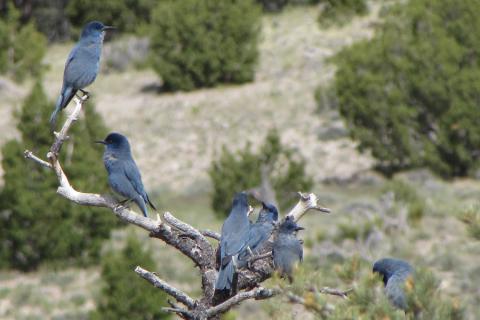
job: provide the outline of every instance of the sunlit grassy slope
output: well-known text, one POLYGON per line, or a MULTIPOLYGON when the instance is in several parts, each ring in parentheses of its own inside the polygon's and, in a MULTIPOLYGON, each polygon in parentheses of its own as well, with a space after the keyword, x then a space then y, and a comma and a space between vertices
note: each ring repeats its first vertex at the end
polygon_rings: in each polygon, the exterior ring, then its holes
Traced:
MULTIPOLYGON (((371 158, 356 153, 354 143, 343 134, 330 135, 328 131, 345 132, 336 111, 327 111, 319 116, 315 113, 314 89, 318 84, 327 83, 333 76, 333 68, 325 60, 342 47, 372 34, 372 24, 377 18, 378 7, 367 17, 354 19, 344 27, 320 31, 316 21, 318 10, 314 7, 288 8, 284 13, 264 16, 260 60, 255 82, 240 86, 228 86, 185 93, 158 94, 147 89, 158 84, 157 76, 149 70, 101 74, 90 90, 108 126, 129 136, 146 184, 162 210, 170 211, 180 218, 199 227, 219 230, 221 222, 215 219, 209 204, 210 187, 206 170, 224 143, 234 148, 242 147, 249 139, 255 147, 271 127, 278 126, 284 141, 306 157, 309 172, 316 180, 315 190, 333 211, 332 215, 311 214, 301 223, 308 228, 302 236, 306 243, 305 255, 307 260, 328 271, 339 256, 348 257, 356 253, 371 261, 384 256, 399 256, 415 264, 429 267, 443 280, 441 286, 446 294, 457 296, 468 306, 470 319, 479 318, 480 242, 468 236, 464 226, 456 217, 463 209, 478 201, 480 183, 469 180, 443 182, 425 173, 418 172, 402 175, 425 200, 426 207, 424 219, 415 228, 411 226, 367 246, 362 239, 352 239, 346 236, 345 224, 355 228, 349 232, 360 232, 369 217, 380 215, 384 209, 385 181, 377 175, 363 172, 371 167, 371 158), (336 180, 342 184, 326 184, 324 180, 336 180)), ((94 307, 100 288, 98 267, 83 269, 70 266, 45 266, 35 273, 0 272, 0 319, 84 319, 94 307)), ((147 233, 132 227, 114 233, 105 250, 120 247, 128 232, 136 232, 153 251, 160 267, 157 272, 195 297, 200 287, 198 275, 191 262, 157 240, 149 239, 147 233)), ((0 89, 0 144, 16 135, 11 114, 26 93, 28 85, 16 86, 5 80, 8 90, 0 89)), ((51 67, 45 76, 45 86, 53 100, 60 87, 64 61, 71 45, 54 45, 45 60, 51 67)), ((264 302, 248 302, 236 311, 241 319, 268 319, 264 302)), ((302 307, 288 307, 285 319, 305 315, 302 307)), ((280 297, 274 303, 286 303, 280 297)))

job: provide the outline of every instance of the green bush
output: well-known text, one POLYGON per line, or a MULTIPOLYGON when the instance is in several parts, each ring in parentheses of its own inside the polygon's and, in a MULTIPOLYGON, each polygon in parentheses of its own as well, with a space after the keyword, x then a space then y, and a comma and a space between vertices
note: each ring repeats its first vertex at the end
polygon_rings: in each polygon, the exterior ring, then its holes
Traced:
MULTIPOLYGON (((58 182, 54 172, 23 158, 23 151, 27 149, 44 158, 53 140, 47 121, 55 104, 47 99, 41 85, 37 83, 25 101, 19 114, 17 128, 21 135, 20 139, 7 142, 2 148, 4 177, 4 187, 0 194, 0 266, 17 268, 23 270, 33 270, 43 261, 59 261, 69 259, 87 263, 98 257, 103 239, 109 238, 111 228, 116 226, 118 220, 110 213, 98 208, 78 206, 56 194, 58 182)), ((85 106, 86 121, 79 121, 71 129, 69 134, 71 138, 64 146, 60 156, 65 171, 74 187, 80 190, 95 192, 104 192, 108 190, 106 174, 102 164, 102 148, 90 142, 105 136, 107 131, 100 117, 94 110, 94 106, 90 103, 85 106)))
POLYGON ((42 64, 42 59, 46 50, 46 41, 43 35, 36 31, 35 26, 31 23, 22 25, 20 19, 20 14, 13 5, 9 5, 7 11, 0 17, 0 73, 11 75, 16 81, 23 81, 28 75, 39 76, 44 68, 42 64))
POLYGON ((38 0, 32 1, 15 0, 11 1, 0 1, 0 14, 8 14, 10 5, 13 4, 20 14, 20 21, 23 25, 31 23, 34 23, 38 31, 45 35, 49 41, 59 41, 68 39, 70 29, 70 25, 66 16, 65 9, 68 1, 64 0, 38 0))
POLYGON ((212 206, 215 212, 221 217, 228 215, 234 193, 243 190, 254 188, 260 186, 261 180, 261 173, 262 167, 268 168, 268 173, 272 186, 276 193, 279 209, 282 210, 294 204, 298 199, 296 195, 296 191, 307 191, 312 187, 313 183, 312 179, 305 174, 305 160, 297 158, 293 150, 282 145, 277 131, 272 129, 267 136, 264 144, 260 149, 258 154, 253 153, 249 143, 244 149, 234 153, 228 150, 224 147, 220 158, 212 163, 209 173, 213 186, 212 206))
POLYGON ((157 269, 152 258, 152 253, 148 250, 143 250, 139 241, 133 235, 129 235, 126 246, 120 253, 110 253, 103 258, 102 265, 102 279, 104 284, 96 311, 92 312, 91 319, 103 319, 107 320, 114 319, 166 319, 170 318, 169 314, 162 312, 161 308, 166 305, 166 294, 138 276, 134 271, 135 267, 139 265, 145 269, 153 271, 157 269))
POLYGON ((448 0, 417 0, 391 8, 373 39, 358 43, 340 52, 335 59, 338 67, 335 79, 335 87, 338 98, 340 112, 348 125, 352 137, 359 141, 359 150, 369 150, 378 161, 378 168, 387 175, 403 169, 425 166, 446 177, 470 175, 479 167, 480 128, 475 120, 480 118, 477 95, 480 78, 480 60, 476 58, 476 51, 480 44, 480 22, 476 17, 480 4, 477 0, 455 2, 448 0))
POLYGON ((64 0, 37 0, 32 3, 25 1, 18 3, 28 8, 24 11, 29 12, 29 15, 23 16, 23 20, 27 19, 27 21, 34 21, 38 31, 45 35, 49 42, 56 41, 62 41, 70 39, 70 25, 65 9, 67 2, 64 0), (32 6, 29 9, 28 6, 32 6))
POLYGON ((143 28, 150 22, 150 15, 157 1, 155 0, 104 0, 100 1, 96 0, 73 0, 68 3, 66 10, 72 24, 76 29, 78 33, 86 23, 93 20, 97 20, 107 25, 115 26, 119 32, 137 32, 143 28))
POLYGON ((165 90, 190 90, 200 87, 210 87, 220 83, 243 83, 254 79, 254 69, 258 55, 257 44, 260 22, 260 11, 257 5, 251 0, 238 1, 234 0, 215 1, 203 0, 184 0, 182 1, 162 1, 154 11, 152 21, 151 41, 152 63, 154 69, 162 79, 165 90))
POLYGON ((366 0, 323 0, 323 8, 318 18, 321 26, 328 27, 334 25, 342 25, 348 21, 352 16, 357 15, 365 15, 368 11, 368 6, 366 0))

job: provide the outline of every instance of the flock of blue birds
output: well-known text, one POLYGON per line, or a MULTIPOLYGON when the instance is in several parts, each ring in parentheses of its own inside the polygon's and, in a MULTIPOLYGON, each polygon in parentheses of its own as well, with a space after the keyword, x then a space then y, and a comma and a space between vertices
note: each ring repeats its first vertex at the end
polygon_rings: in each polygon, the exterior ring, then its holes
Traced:
MULTIPOLYGON (((234 197, 231 210, 222 227, 218 252, 219 266, 215 289, 231 296, 237 292, 237 273, 239 269, 248 267, 250 259, 262 250, 270 238, 274 238, 271 244, 275 269, 291 281, 297 264, 303 261, 303 252, 302 241, 296 238, 297 232, 303 229, 289 216, 279 223, 277 210, 274 205, 264 203, 256 222, 252 223, 248 217, 249 206, 247 193, 239 192, 234 197)), ((71 51, 66 61, 62 88, 49 122, 53 130, 59 112, 64 109, 79 91, 88 95, 84 89, 95 81, 99 70, 99 64, 105 31, 115 28, 93 21, 85 26, 78 42, 71 51)), ((147 205, 156 210, 144 188, 139 170, 133 158, 129 142, 124 135, 117 133, 110 133, 104 140, 96 142, 106 145, 103 160, 108 176, 109 185, 118 194, 124 197, 123 204, 133 201, 141 210, 144 216, 148 216, 147 205)), ((414 269, 405 261, 390 258, 386 258, 375 262, 373 266, 373 272, 380 274, 383 280, 387 297, 396 308, 407 310, 407 302, 403 287, 407 278, 414 274, 414 269)))

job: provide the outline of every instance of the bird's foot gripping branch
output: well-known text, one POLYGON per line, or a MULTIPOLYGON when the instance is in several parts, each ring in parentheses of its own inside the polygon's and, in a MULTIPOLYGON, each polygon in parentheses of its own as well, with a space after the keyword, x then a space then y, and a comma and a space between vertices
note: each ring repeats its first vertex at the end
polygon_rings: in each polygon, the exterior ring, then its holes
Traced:
MULTIPOLYGON (((151 271, 146 270, 139 266, 133 271, 156 287, 170 295, 174 300, 170 301, 170 307, 164 309, 186 319, 215 319, 236 305, 248 299, 267 299, 285 292, 277 288, 268 289, 261 286, 262 282, 272 276, 274 271, 273 258, 271 251, 273 245, 266 245, 263 250, 250 258, 246 267, 238 270, 237 292, 227 298, 219 300, 215 293, 215 284, 217 276, 216 243, 221 237, 217 232, 208 230, 202 231, 175 217, 170 212, 165 212, 160 219, 155 220, 141 215, 120 204, 112 196, 80 192, 73 188, 62 168, 59 157, 61 147, 68 139, 68 133, 70 128, 80 115, 86 96, 80 98, 74 97, 75 107, 72 112, 67 118, 60 131, 54 134, 54 140, 45 161, 28 150, 24 151, 24 156, 40 165, 53 170, 58 179, 59 185, 57 193, 63 197, 80 205, 103 207, 110 209, 122 221, 136 225, 148 231, 151 237, 159 239, 179 251, 194 263, 200 272, 202 293, 201 297, 193 298, 186 293, 170 284, 151 271), (214 246, 207 238, 213 239, 214 246)), ((300 198, 298 203, 286 216, 297 221, 309 211, 329 212, 329 209, 323 207, 319 204, 318 197, 311 193, 299 193, 300 198)), ((331 294, 329 290, 321 293, 331 294)))

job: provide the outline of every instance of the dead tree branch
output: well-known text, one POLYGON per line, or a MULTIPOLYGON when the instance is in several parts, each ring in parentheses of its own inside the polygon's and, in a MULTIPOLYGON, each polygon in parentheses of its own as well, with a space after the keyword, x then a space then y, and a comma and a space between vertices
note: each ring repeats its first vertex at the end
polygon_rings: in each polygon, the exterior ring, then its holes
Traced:
POLYGON ((299 220, 310 210, 314 210, 319 211, 325 213, 330 213, 331 210, 321 205, 318 198, 315 194, 311 193, 306 193, 298 192, 300 199, 298 203, 291 210, 287 215, 288 216, 293 217, 295 221, 299 220))
MULTIPOLYGON (((59 133, 54 133, 55 137, 49 152, 46 156, 48 161, 42 159, 29 150, 25 150, 24 157, 54 171, 57 177, 59 185, 56 192, 63 197, 82 206, 94 206, 108 208, 122 221, 138 226, 148 231, 151 237, 158 238, 181 253, 193 262, 200 272, 201 278, 202 296, 197 299, 192 298, 186 293, 176 288, 155 274, 140 267, 135 268, 135 272, 153 285, 166 293, 185 306, 184 308, 172 303, 170 308, 163 309, 174 313, 185 319, 218 319, 219 315, 227 311, 236 305, 248 299, 266 299, 278 294, 278 290, 259 287, 260 283, 272 276, 274 270, 271 249, 271 242, 265 245, 263 251, 251 258, 247 268, 239 270, 238 283, 239 292, 235 295, 220 303, 214 298, 214 286, 217 275, 216 266, 216 250, 206 238, 220 240, 220 234, 210 230, 201 231, 187 223, 166 212, 154 220, 136 213, 116 202, 114 198, 108 195, 81 192, 74 189, 63 170, 59 160, 60 151, 64 143, 69 140, 68 131, 73 124, 78 119, 87 97, 74 98, 75 107, 64 123, 59 133)), ((311 209, 323 212, 330 212, 330 210, 320 205, 316 195, 300 193, 300 202, 287 214, 297 220, 311 209)), ((317 292, 323 293, 323 288, 317 292)))
POLYGON ((190 308, 194 308, 196 303, 194 299, 193 299, 185 293, 178 289, 172 286, 160 278, 155 274, 144 269, 139 266, 135 267, 135 272, 143 278, 151 283, 151 284, 165 292, 174 298, 179 302, 185 305, 190 308))
POLYGON ((353 288, 352 288, 345 290, 341 290, 333 288, 328 287, 324 287, 317 289, 316 287, 313 287, 309 288, 309 292, 310 291, 317 294, 324 294, 338 296, 344 299, 348 299, 348 294, 353 291, 353 288))
POLYGON ((210 308, 206 310, 205 315, 207 319, 227 311, 239 303, 248 299, 253 299, 258 300, 267 299, 272 297, 277 294, 279 294, 277 290, 262 288, 264 287, 258 287, 260 288, 253 289, 249 291, 239 293, 222 303, 216 306, 210 308))
POLYGON ((219 233, 209 230, 204 230, 200 232, 206 237, 208 237, 216 240, 219 241, 221 236, 219 233))

